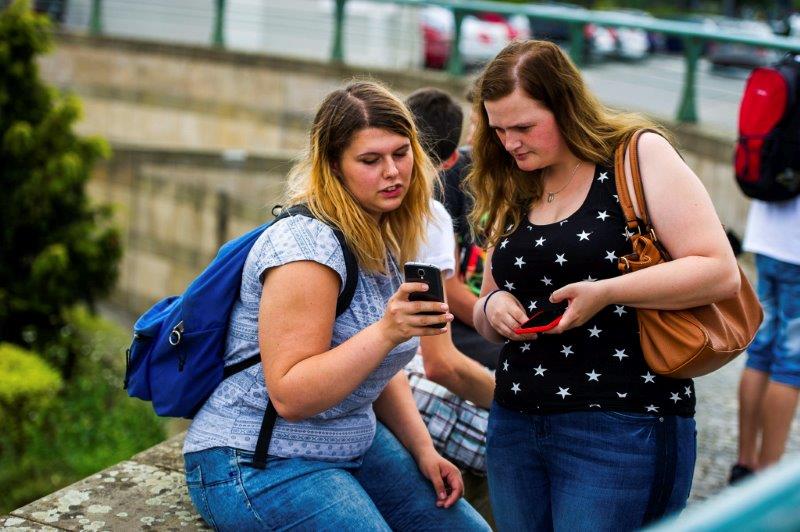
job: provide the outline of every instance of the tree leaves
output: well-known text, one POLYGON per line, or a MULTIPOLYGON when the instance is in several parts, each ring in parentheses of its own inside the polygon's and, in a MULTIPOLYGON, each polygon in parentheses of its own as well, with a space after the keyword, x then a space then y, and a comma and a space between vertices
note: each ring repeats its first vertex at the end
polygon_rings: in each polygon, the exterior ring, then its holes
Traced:
POLYGON ((82 112, 78 97, 61 93, 41 81, 35 57, 50 49, 52 39, 47 18, 32 12, 27 1, 18 0, 0 14, 0 191, 0 212, 3 216, 0 228, 0 299, 5 308, 0 311, 0 340, 33 347, 61 369, 63 375, 70 375, 71 368, 62 366, 75 358, 59 352, 51 360, 49 343, 58 344, 57 332, 63 326, 65 310, 83 302, 91 306, 110 291, 116 280, 121 249, 119 234, 110 222, 109 209, 92 205, 85 189, 94 162, 110 153, 107 143, 100 138, 80 138, 73 129, 82 112))

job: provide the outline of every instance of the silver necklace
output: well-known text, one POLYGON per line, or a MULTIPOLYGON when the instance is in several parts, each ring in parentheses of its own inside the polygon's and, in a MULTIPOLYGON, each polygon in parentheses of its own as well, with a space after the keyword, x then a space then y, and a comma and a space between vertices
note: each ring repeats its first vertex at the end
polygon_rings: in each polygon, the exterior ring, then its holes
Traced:
POLYGON ((556 195, 565 189, 571 182, 576 174, 577 170, 581 166, 582 162, 581 160, 575 167, 572 172, 570 177, 566 184, 557 191, 553 192, 546 192, 547 196, 546 201, 551 204, 554 200, 556 195))

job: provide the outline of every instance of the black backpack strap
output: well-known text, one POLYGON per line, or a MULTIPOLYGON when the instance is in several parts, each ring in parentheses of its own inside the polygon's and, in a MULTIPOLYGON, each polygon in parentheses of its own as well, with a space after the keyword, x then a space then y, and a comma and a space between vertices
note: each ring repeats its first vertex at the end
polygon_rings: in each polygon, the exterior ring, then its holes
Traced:
POLYGON ((273 431, 278 415, 272 401, 268 399, 255 449, 253 461, 250 465, 255 468, 264 470, 266 467, 269 445, 273 431))
POLYGON ((261 361, 260 354, 257 354, 252 356, 233 364, 224 367, 223 376, 223 380, 231 376, 257 364, 261 361))
POLYGON ((343 252, 346 270, 346 276, 345 285, 342 290, 337 299, 336 316, 337 318, 348 309, 352 301, 357 286, 358 278, 358 265, 357 258, 347 244, 343 234, 338 228, 333 228, 334 234, 339 242, 343 252))
MULTIPOLYGON (((337 227, 331 227, 342 249, 346 268, 346 276, 345 285, 337 298, 336 315, 337 319, 350 305, 357 286, 358 278, 358 265, 356 257, 347 244, 343 234, 337 227)), ((272 401, 268 400, 256 445, 252 466, 258 469, 266 469, 268 450, 274 428, 278 415, 272 401)), ((260 355, 255 355, 225 368, 224 379, 260 362, 260 355)), ((303 215, 308 217, 315 218, 306 205, 302 204, 285 209, 276 217, 276 221, 293 215, 303 215)))

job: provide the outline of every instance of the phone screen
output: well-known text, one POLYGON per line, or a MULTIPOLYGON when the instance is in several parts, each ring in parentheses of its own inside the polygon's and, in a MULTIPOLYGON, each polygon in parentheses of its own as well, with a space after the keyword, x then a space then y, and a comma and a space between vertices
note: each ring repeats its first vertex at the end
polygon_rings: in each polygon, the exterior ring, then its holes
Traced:
MULTIPOLYGON (((404 274, 406 282, 414 282, 423 283, 428 285, 428 291, 424 292, 415 292, 409 295, 409 301, 429 301, 444 302, 444 294, 440 269, 434 265, 425 263, 409 262, 404 265, 404 274)), ((432 328, 440 328, 444 326, 444 323, 427 325, 432 328)), ((434 315, 443 314, 443 312, 423 312, 424 315, 434 315)))

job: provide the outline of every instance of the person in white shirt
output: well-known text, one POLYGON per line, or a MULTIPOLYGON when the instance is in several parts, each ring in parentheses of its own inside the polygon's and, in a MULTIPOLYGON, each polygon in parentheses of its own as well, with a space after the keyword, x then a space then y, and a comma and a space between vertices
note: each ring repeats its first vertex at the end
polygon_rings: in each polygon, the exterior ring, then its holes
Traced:
MULTIPOLYGON (((486 480, 486 434, 490 407, 494 389, 494 376, 487 368, 458 350, 453 343, 452 332, 449 326, 445 334, 427 337, 421 342, 418 353, 405 367, 415 402, 437 450, 444 456, 461 468, 466 490, 466 499, 490 524, 494 523, 488 496, 488 484, 486 480)), ((455 259, 453 252, 455 241, 451 219, 441 202, 432 200, 433 221, 427 225, 426 240, 418 253, 417 261, 435 265, 442 271, 442 282, 454 275, 455 259)))
POLYGON ((774 464, 783 454, 797 406, 800 387, 800 196, 791 200, 779 202, 752 201, 743 246, 745 250, 754 253, 758 272, 757 291, 764 310, 764 321, 748 351, 747 365, 742 374, 739 391, 739 449, 738 460, 731 470, 730 482, 734 483, 754 472, 774 464))
MULTIPOLYGON (((451 330, 444 334, 420 342, 420 354, 427 378, 445 387, 458 396, 486 409, 491 405, 494 387, 493 377, 486 368, 457 349, 453 343, 451 330)), ((453 253, 455 241, 451 218, 440 201, 432 200, 432 210, 435 220, 427 226, 427 242, 423 244, 418 256, 418 261, 436 265, 442 272, 443 282, 454 275, 455 267, 455 258, 453 253)))

